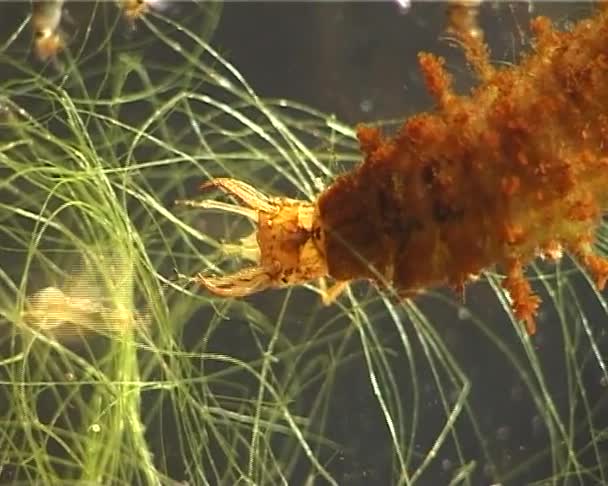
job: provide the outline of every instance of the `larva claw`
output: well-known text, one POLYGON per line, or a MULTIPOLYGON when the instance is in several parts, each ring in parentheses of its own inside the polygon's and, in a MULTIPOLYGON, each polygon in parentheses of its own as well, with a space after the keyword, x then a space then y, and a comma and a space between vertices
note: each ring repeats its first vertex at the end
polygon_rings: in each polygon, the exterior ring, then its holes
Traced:
POLYGON ((272 285, 271 277, 271 273, 266 269, 259 267, 253 267, 240 270, 233 274, 225 276, 206 276, 202 274, 196 275, 192 280, 201 285, 214 294, 223 297, 231 297, 235 298, 250 295, 266 288, 272 285))

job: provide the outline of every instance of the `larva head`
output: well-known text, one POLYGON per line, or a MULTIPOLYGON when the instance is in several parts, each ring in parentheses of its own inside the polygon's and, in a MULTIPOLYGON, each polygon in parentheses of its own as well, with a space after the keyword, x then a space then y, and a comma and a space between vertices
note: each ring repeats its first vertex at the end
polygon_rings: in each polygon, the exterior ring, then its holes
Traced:
POLYGON ((248 184, 235 179, 219 178, 203 183, 202 188, 220 188, 239 199, 246 207, 231 207, 222 203, 183 201, 186 205, 210 208, 219 208, 243 215, 255 221, 257 226, 253 234, 243 240, 249 246, 255 234, 258 249, 254 252, 249 248, 248 254, 256 254, 256 265, 228 275, 211 277, 199 274, 193 280, 207 288, 212 293, 226 297, 242 297, 269 288, 301 284, 327 275, 327 267, 324 248, 324 237, 319 221, 318 212, 315 205, 307 201, 267 196, 248 184))

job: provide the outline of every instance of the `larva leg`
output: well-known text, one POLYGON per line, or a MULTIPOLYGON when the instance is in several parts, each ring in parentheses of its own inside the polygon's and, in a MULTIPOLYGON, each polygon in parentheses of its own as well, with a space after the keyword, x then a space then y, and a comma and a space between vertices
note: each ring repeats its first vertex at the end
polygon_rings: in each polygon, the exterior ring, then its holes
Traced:
POLYGON ((328 288, 326 284, 325 279, 322 279, 320 285, 321 297, 323 305, 328 306, 333 304, 348 286, 349 282, 347 281, 340 281, 336 282, 328 288))
POLYGON ((422 295, 423 291, 419 289, 403 289, 397 291, 399 298, 404 299, 414 299, 422 295))
POLYGON ((593 253, 586 256, 584 263, 595 279, 596 285, 599 290, 603 290, 605 286, 608 279, 608 260, 593 253))
MULTIPOLYGON (((222 276, 206 276, 200 273, 190 280, 203 286, 213 294, 224 297, 242 297, 250 295, 271 286, 273 282, 273 277, 278 271, 277 265, 270 265, 270 268, 261 265, 243 269, 230 275, 222 276)), ((225 178, 217 178, 204 183, 199 187, 203 190, 211 188, 220 188, 242 201, 249 208, 239 208, 233 211, 244 215, 255 221, 258 217, 258 212, 274 213, 278 211, 278 207, 271 199, 248 184, 235 179, 225 178)), ((187 203, 192 206, 197 205, 193 202, 187 203)))
POLYGON ((223 297, 242 297, 247 296, 269 287, 272 283, 272 279, 268 271, 261 267, 248 268, 243 269, 233 274, 225 276, 205 276, 200 273, 190 280, 201 285, 214 294, 223 297))
POLYGON ((583 238, 575 245, 574 252, 585 267, 589 270, 595 281, 598 290, 603 290, 608 279, 608 259, 595 254, 590 243, 591 237, 583 238))
POLYGON ((508 291, 512 300, 512 309, 516 318, 524 321, 526 326, 527 333, 533 336, 536 332, 535 316, 540 303, 540 299, 532 290, 530 283, 524 275, 522 263, 516 259, 508 263, 507 272, 507 276, 502 284, 504 289, 508 291))

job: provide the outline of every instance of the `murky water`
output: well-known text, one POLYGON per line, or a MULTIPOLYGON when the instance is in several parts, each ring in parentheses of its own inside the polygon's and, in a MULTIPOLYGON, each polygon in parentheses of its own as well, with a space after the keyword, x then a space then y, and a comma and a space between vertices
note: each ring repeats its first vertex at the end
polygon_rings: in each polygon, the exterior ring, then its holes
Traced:
MULTIPOLYGON (((460 92, 465 94, 476 82, 459 50, 443 32, 445 4, 421 2, 404 13, 396 3, 171 3, 157 15, 149 12, 131 26, 113 4, 65 2, 70 18, 63 26, 67 49, 47 66, 32 55, 28 4, 0 4, 0 152, 2 236, 0 246, 0 397, 0 484, 379 484, 604 484, 606 477, 606 301, 568 257, 557 265, 540 262, 529 273, 543 300, 536 336, 529 338, 512 318, 497 274, 492 272, 466 289, 465 300, 445 289, 431 289, 414 299, 398 301, 365 282, 356 283, 330 307, 321 305, 317 286, 269 291, 238 300, 216 298, 188 283, 183 274, 230 272, 250 263, 238 240, 253 229, 248 220, 223 212, 175 206, 175 199, 201 199, 199 183, 214 177, 238 177, 271 194, 313 199, 326 184, 361 160, 352 126, 359 122, 380 123, 388 133, 408 116, 433 107, 416 63, 420 50, 442 54, 460 92)), ((528 20, 535 14, 549 15, 562 29, 593 11, 585 4, 514 4, 489 2, 482 7, 481 22, 497 65, 516 62, 530 44, 528 20)), ((217 192, 203 197, 234 203, 217 192)))

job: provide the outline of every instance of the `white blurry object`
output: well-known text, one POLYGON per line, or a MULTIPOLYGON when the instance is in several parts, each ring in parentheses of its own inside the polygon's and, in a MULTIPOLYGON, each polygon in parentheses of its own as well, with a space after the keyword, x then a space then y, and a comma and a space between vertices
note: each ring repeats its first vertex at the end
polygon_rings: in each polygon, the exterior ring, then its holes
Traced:
POLYGON ((23 314, 23 321, 28 327, 53 336, 62 336, 81 335, 93 333, 110 334, 122 334, 142 327, 148 320, 134 308, 133 298, 134 278, 132 264, 125 256, 99 255, 94 258, 85 258, 80 266, 66 278, 63 287, 48 286, 27 297, 23 314))

